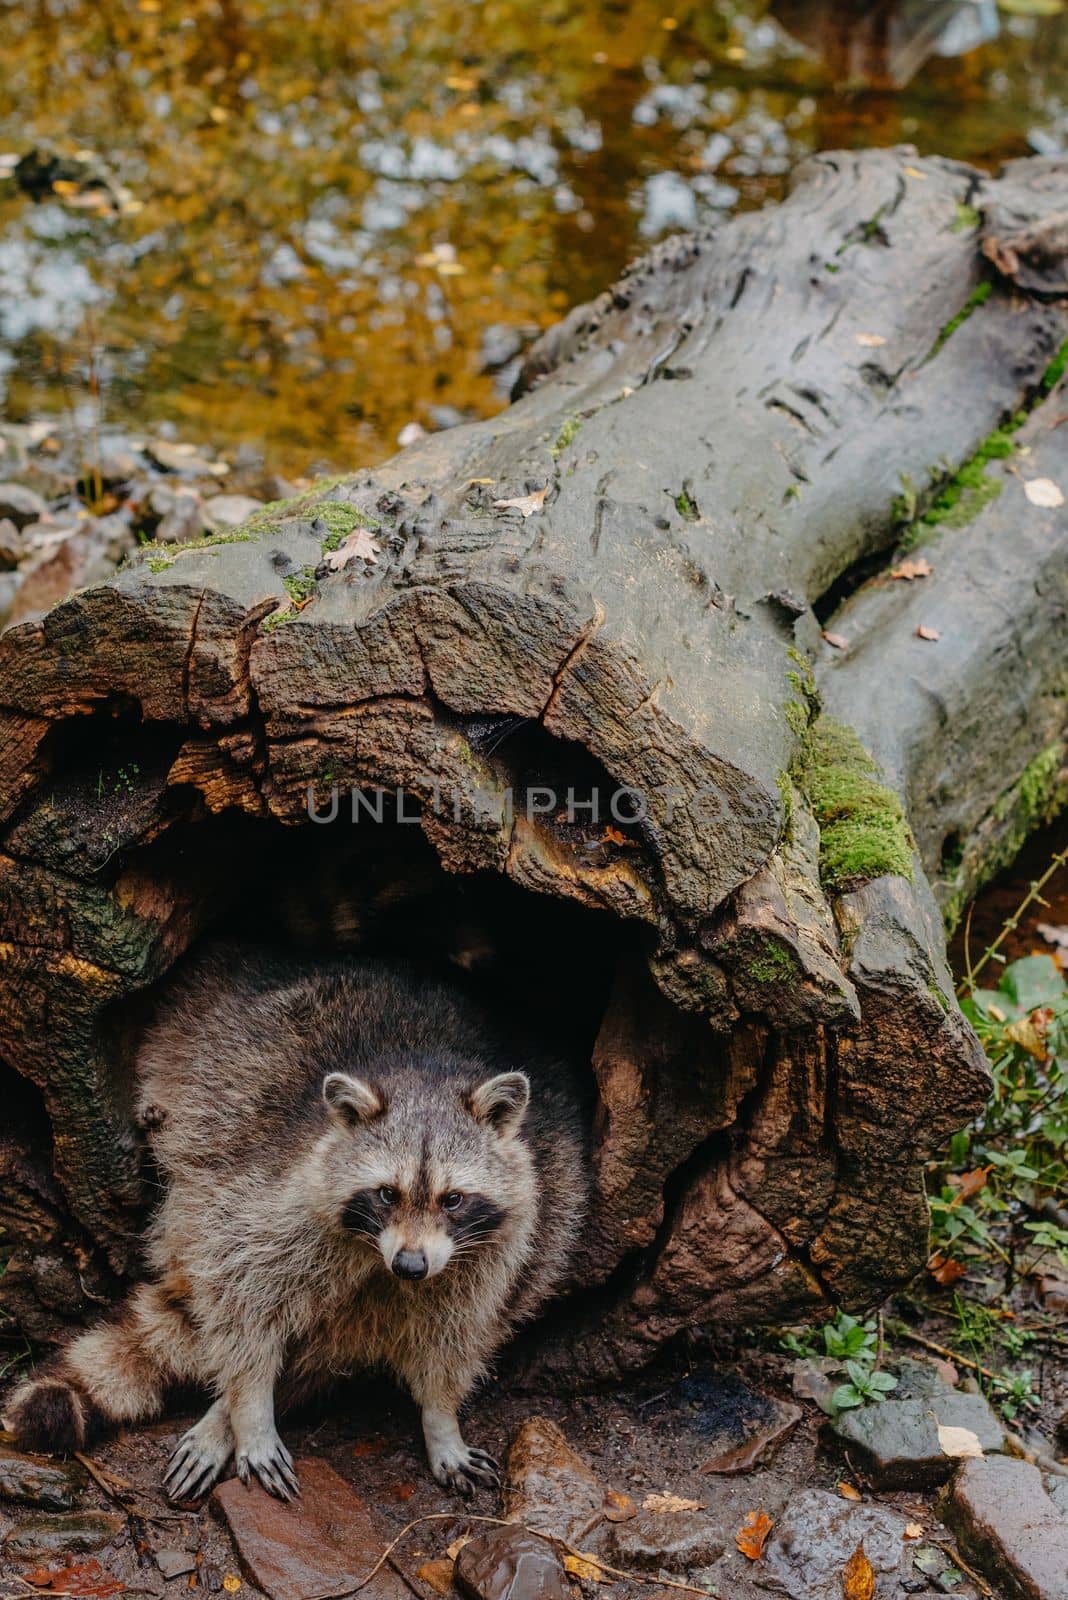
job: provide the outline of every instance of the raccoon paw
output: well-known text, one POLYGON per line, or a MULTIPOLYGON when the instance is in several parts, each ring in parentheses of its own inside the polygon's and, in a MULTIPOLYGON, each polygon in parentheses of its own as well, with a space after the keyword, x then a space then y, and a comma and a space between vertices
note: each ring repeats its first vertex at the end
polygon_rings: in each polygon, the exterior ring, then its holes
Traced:
POLYGON ((476 1448, 462 1445, 458 1450, 448 1449, 431 1461, 431 1470, 436 1481, 444 1488, 459 1494, 463 1499, 470 1499, 479 1488, 499 1489, 501 1481, 500 1465, 488 1453, 476 1448))
POLYGON ((227 1415, 216 1412, 214 1408, 192 1428, 183 1435, 170 1459, 163 1481, 164 1490, 172 1502, 195 1500, 207 1492, 222 1473, 233 1451, 233 1439, 227 1415))
POLYGON ((86 1407, 80 1392, 62 1378, 42 1378, 21 1386, 15 1393, 5 1413, 4 1422, 14 1436, 17 1447, 31 1452, 69 1454, 84 1447, 87 1441, 86 1407))
POLYGON ((265 1489, 284 1501, 289 1501, 300 1495, 299 1483, 290 1454, 274 1428, 239 1441, 236 1455, 238 1477, 247 1485, 254 1474, 265 1489))

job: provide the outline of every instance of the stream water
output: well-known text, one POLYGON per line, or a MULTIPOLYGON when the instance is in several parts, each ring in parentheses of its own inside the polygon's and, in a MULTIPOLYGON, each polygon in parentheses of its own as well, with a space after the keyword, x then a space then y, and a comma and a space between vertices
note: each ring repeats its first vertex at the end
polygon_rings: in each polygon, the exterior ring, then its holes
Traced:
POLYGON ((293 0, 0 0, 0 416, 15 423, 71 412, 86 432, 172 430, 230 453, 251 444, 283 473, 360 466, 391 453, 405 424, 441 427, 503 406, 520 344, 574 301, 595 293, 638 251, 664 233, 780 197, 790 165, 810 149, 905 142, 984 165, 1068 144, 1068 26, 1056 0, 904 0, 849 5, 841 0, 661 0, 544 0, 365 0, 357 7, 293 0))

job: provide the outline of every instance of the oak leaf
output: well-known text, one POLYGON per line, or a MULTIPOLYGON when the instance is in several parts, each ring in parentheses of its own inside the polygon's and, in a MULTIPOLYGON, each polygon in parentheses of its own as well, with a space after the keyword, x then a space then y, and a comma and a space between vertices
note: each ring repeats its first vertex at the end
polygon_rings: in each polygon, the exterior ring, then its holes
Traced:
POLYGON ((842 1574, 843 1600, 873 1600, 875 1592, 875 1575, 873 1567, 864 1550, 863 1541, 861 1541, 847 1562, 842 1574))
POLYGON ((967 1268, 964 1264, 951 1257, 944 1255, 941 1251, 933 1253, 928 1262, 928 1270, 934 1279, 943 1287, 948 1287, 966 1276, 967 1268))
POLYGON ((762 1510, 749 1513, 741 1528, 735 1533, 735 1543, 740 1552, 750 1560, 755 1561, 762 1557, 766 1542, 774 1524, 772 1518, 762 1510))
POLYGON ((333 570, 342 570, 351 560, 359 558, 374 564, 380 552, 380 547, 366 528, 357 526, 336 548, 325 556, 326 565, 333 570))
POLYGON ((930 563, 923 556, 907 559, 891 569, 890 576, 896 580, 911 581, 931 575, 933 569, 930 563))

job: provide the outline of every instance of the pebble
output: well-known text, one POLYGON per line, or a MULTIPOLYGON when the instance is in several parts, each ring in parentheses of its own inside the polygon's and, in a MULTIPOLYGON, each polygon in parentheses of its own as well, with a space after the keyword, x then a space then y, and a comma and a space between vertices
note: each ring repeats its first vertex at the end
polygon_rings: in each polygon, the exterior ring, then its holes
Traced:
POLYGON ((241 494, 225 494, 210 497, 204 501, 202 508, 203 519, 209 531, 214 532, 237 528, 262 508, 262 502, 250 496, 241 494))
POLYGON ((2 482, 0 486, 0 518, 8 518, 20 529, 33 522, 38 520, 47 513, 47 505, 43 498, 33 490, 14 482, 2 482))
POLYGON ((765 1550, 764 1571, 794 1600, 842 1600, 842 1576, 845 1565, 860 1543, 876 1575, 875 1600, 897 1600, 900 1579, 908 1573, 912 1563, 913 1548, 904 1538, 906 1518, 884 1507, 851 1503, 823 1489, 808 1489, 792 1498, 775 1526, 765 1550))
POLYGON ((710 1565, 721 1557, 725 1549, 724 1540, 706 1513, 690 1511, 654 1513, 641 1511, 635 1519, 610 1525, 606 1537, 609 1560, 616 1566, 655 1571, 662 1569, 676 1573, 685 1573, 694 1568, 710 1565))
POLYGON ((0 570, 10 571, 16 567, 26 551, 19 529, 10 517, 1 517, 0 522, 0 570))
POLYGON ((125 1527, 125 1520, 120 1514, 101 1512, 75 1512, 40 1516, 23 1521, 11 1530, 0 1544, 0 1549, 6 1557, 19 1560, 50 1559, 57 1556, 89 1553, 111 1543, 125 1527))
POLYGON ((68 1511, 78 1505, 85 1488, 88 1476, 78 1463, 65 1463, 27 1455, 5 1448, 0 1448, 0 1497, 54 1511, 68 1511))
POLYGON ((574 1543, 600 1519, 605 1497, 604 1486, 588 1464, 573 1450, 560 1428, 548 1418, 532 1417, 518 1428, 509 1450, 502 1494, 502 1513, 505 1518, 574 1543))
POLYGON ((957 1466, 957 1458, 945 1454, 939 1438, 939 1425, 969 1430, 975 1434, 984 1453, 1003 1450, 1006 1430, 983 1396, 944 1388, 930 1397, 900 1400, 890 1399, 844 1412, 832 1426, 832 1437, 861 1472, 878 1488, 919 1488, 947 1482, 957 1466))
POLYGON ((455 1578, 460 1590, 471 1600, 570 1600, 570 1591, 563 1567, 551 1544, 517 1527, 505 1527, 494 1529, 473 1539, 460 1550, 455 1564, 455 1578))
MULTIPOLYGON (((205 531, 205 521, 202 513, 203 503, 199 494, 192 490, 180 490, 173 497, 173 503, 161 518, 155 533, 156 541, 164 543, 186 543, 201 536, 205 531)), ((157 490, 152 497, 155 504, 157 490)))
POLYGON ((957 1535, 963 1554, 991 1579, 998 1591, 1017 1600, 1068 1600, 1068 1519, 1047 1493, 1038 1467, 1019 1459, 996 1457, 964 1460, 948 1498, 945 1515, 957 1535))

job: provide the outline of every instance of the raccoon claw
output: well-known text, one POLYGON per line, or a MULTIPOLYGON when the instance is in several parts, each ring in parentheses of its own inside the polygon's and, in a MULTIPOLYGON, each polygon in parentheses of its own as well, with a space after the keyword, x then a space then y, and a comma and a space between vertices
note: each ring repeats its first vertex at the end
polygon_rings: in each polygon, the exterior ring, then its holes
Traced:
POLYGON ((168 1499, 174 1502, 193 1500, 206 1493, 220 1475, 230 1457, 232 1446, 230 1439, 198 1424, 184 1435, 170 1459, 163 1480, 163 1486, 168 1499))
POLYGON ((476 1448, 468 1447, 460 1458, 444 1459, 434 1464, 434 1476, 441 1486, 459 1494, 464 1500, 470 1500, 479 1488, 499 1489, 501 1481, 501 1468, 492 1456, 476 1448))
POLYGON ((237 1457, 237 1473, 243 1484, 249 1485, 253 1475, 267 1491, 287 1503, 300 1496, 299 1483, 290 1453, 276 1434, 273 1439, 265 1443, 264 1447, 239 1450, 237 1457))

